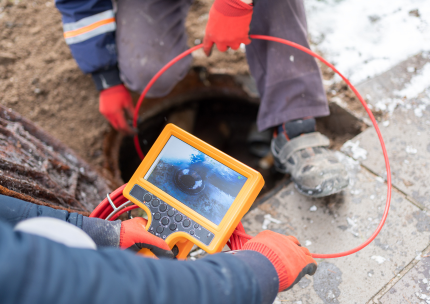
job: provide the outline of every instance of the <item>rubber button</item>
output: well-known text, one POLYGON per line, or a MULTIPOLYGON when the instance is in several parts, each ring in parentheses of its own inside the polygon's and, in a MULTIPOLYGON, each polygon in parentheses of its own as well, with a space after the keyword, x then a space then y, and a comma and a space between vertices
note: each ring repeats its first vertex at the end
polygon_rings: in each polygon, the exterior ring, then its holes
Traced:
POLYGON ((189 227, 191 225, 191 221, 189 219, 185 219, 183 222, 183 226, 185 227, 189 227))
POLYGON ((196 229, 199 228, 199 224, 195 223, 197 224, 194 224, 194 228, 196 229))
POLYGON ((170 209, 167 213, 168 216, 171 217, 175 214, 175 211, 172 209, 170 209))
POLYGON ((192 230, 188 233, 190 233, 190 235, 194 235, 194 230, 192 230))
POLYGON ((177 226, 175 223, 171 223, 173 224, 170 224, 169 228, 171 228, 169 229, 173 231, 176 230, 177 226))
POLYGON ((157 234, 158 233, 162 233, 164 229, 162 226, 158 226, 156 229, 157 234))
POLYGON ((180 222, 182 219, 183 218, 181 214, 177 214, 175 217, 175 220, 178 222, 180 222))
POLYGON ((164 225, 168 225, 170 221, 167 217, 164 217, 161 221, 162 224, 164 225))
POLYGON ((165 204, 161 204, 159 208, 159 209, 161 212, 165 212, 167 209, 167 205, 165 204))
POLYGON ((155 207, 159 206, 160 202, 158 199, 154 199, 151 204, 152 204, 153 207, 155 207))
POLYGON ((152 199, 152 195, 148 193, 147 192, 144 196, 144 201, 146 202, 150 202, 152 199))
POLYGON ((154 214, 154 218, 155 220, 159 220, 161 218, 161 214, 157 212, 157 213, 154 214))

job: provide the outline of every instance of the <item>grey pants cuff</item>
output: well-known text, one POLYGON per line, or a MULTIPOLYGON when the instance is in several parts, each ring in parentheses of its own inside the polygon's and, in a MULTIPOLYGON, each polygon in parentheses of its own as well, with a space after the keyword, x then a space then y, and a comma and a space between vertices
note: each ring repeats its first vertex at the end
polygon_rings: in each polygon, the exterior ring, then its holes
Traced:
POLYGON ((258 115, 257 124, 259 131, 274 127, 286 122, 307 117, 320 117, 330 115, 328 104, 325 93, 323 89, 319 71, 315 72, 302 75, 295 78, 284 80, 273 85, 266 87, 258 115))
POLYGON ((330 115, 329 109, 327 105, 318 105, 320 106, 305 107, 297 108, 292 111, 284 110, 286 111, 272 113, 268 114, 263 119, 257 120, 257 126, 259 131, 261 132, 270 128, 279 126, 284 123, 295 120, 300 119, 304 119, 307 117, 314 117, 312 118, 322 117, 330 115))
POLYGON ((120 238, 121 220, 113 221, 113 222, 100 219, 94 218, 83 217, 83 221, 82 230, 88 234, 91 237, 98 247, 119 247, 120 238))

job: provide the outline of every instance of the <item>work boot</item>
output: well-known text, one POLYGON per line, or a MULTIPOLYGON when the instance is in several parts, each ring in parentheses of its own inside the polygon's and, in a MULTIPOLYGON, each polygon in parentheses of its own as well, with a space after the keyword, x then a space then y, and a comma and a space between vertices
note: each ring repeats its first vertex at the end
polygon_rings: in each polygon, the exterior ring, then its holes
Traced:
POLYGON ((285 123, 278 128, 277 136, 272 139, 271 146, 271 150, 274 157, 275 167, 280 173, 289 173, 299 192, 307 196, 314 197, 324 197, 339 192, 348 186, 349 182, 349 178, 344 165, 339 162, 333 151, 328 149, 329 143, 329 139, 320 133, 315 131, 315 118, 308 118, 310 119, 298 120, 285 123))

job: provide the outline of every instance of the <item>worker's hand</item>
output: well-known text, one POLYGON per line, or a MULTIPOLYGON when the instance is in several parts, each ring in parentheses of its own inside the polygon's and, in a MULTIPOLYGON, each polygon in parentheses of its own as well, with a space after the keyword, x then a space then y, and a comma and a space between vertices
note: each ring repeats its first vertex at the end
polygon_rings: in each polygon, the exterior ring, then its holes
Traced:
POLYGON ((163 257, 168 258, 172 258, 175 256, 167 244, 164 240, 152 234, 145 229, 147 222, 144 218, 134 218, 122 222, 120 232, 120 241, 119 246, 124 249, 129 249, 137 252, 144 248, 148 249, 155 255, 159 258, 163 257))
POLYGON ((255 237, 245 243, 243 250, 251 250, 259 252, 268 258, 274 266, 278 274, 279 282, 279 292, 287 290, 300 281, 305 274, 312 275, 314 274, 317 268, 317 262, 312 258, 308 249, 301 246, 298 240, 293 236, 286 236, 267 230, 260 233, 255 237))
POLYGON ((99 110, 106 118, 114 128, 123 133, 129 135, 135 133, 133 129, 127 122, 125 114, 131 118, 133 117, 134 109, 131 96, 130 94, 123 84, 120 84, 101 91, 99 101, 99 110))
POLYGON ((249 35, 249 26, 252 18, 253 6, 245 3, 240 0, 215 0, 209 14, 209 19, 206 28, 205 36, 203 42, 204 51, 208 57, 210 56, 214 42, 216 44, 218 49, 222 52, 226 51, 228 47, 229 47, 236 51, 240 46, 241 43, 248 44, 251 42, 249 35))

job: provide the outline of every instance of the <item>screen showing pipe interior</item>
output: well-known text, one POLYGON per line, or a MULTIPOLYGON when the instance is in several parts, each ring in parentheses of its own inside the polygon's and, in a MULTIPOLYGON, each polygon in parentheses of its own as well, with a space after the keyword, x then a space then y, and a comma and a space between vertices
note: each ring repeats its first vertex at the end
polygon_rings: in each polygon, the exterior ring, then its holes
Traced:
POLYGON ((174 136, 171 136, 151 167, 143 178, 157 187, 217 225, 218 226, 245 183, 247 178, 174 136))

